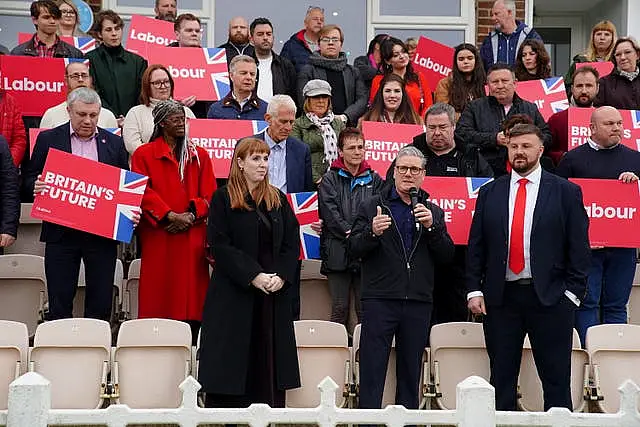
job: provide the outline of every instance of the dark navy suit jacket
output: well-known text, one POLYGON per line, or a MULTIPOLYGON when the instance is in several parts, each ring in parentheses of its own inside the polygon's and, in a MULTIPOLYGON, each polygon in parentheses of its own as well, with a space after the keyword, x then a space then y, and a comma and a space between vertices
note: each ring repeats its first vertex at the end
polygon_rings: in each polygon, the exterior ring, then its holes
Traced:
MULTIPOLYGON (((286 167, 287 193, 294 193, 310 191, 315 191, 315 187, 312 180, 311 157, 309 146, 297 139, 289 136, 286 141, 286 167)), ((265 140, 265 132, 252 136, 264 140, 265 140)))
MULTIPOLYGON (((30 159, 23 171, 25 188, 32 194, 37 176, 42 173, 50 147, 51 148, 71 153, 70 123, 68 122, 55 128, 41 132, 38 136, 30 159)), ((123 169, 129 169, 128 156, 122 137, 117 136, 106 130, 99 128, 96 140, 99 163, 108 164, 123 169)), ((60 240, 68 228, 48 222, 43 222, 40 240, 44 242, 55 242, 60 240)))
MULTIPOLYGON (((530 241, 530 262, 535 291, 542 304, 548 306, 556 304, 567 289, 579 299, 583 300, 586 293, 586 283, 591 261, 591 253, 588 238, 588 218, 585 211, 580 187, 566 180, 543 170, 534 213, 530 241)), ((508 255, 509 195, 510 175, 505 175, 480 188, 470 232, 467 265, 467 291, 482 291, 487 305, 498 306, 502 304, 508 255)))

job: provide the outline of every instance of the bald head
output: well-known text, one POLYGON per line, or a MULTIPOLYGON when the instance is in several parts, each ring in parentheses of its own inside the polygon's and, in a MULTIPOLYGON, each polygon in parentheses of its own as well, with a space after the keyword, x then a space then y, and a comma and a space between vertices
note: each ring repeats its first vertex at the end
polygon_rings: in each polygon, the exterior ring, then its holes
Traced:
POLYGON ((67 88, 67 93, 70 93, 74 90, 80 87, 87 87, 92 88, 92 79, 89 73, 89 69, 87 65, 81 62, 71 62, 66 66, 65 71, 65 81, 67 88))
POLYGON ((590 128, 591 132, 591 139, 599 145, 605 148, 613 147, 622 141, 623 125, 622 117, 619 111, 613 107, 605 106, 596 109, 591 116, 590 128))
POLYGON ((235 17, 230 20, 229 25, 229 41, 236 45, 246 45, 249 41, 249 25, 246 19, 242 17, 235 17))

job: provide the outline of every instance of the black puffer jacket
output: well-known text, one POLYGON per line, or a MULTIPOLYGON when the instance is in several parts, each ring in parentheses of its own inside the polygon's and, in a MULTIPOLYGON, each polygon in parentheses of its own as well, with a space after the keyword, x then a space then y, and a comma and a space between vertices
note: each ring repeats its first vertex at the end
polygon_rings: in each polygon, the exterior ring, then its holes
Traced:
POLYGON ((414 232, 412 250, 407 254, 397 225, 393 222, 390 228, 377 237, 372 233, 372 219, 376 214, 377 206, 381 207, 384 214, 391 215, 389 204, 392 186, 385 186, 380 194, 364 201, 361 205, 349 239, 349 248, 351 256, 361 259, 361 273, 362 299, 376 298, 387 299, 404 299, 428 302, 433 302, 434 274, 435 266, 450 262, 454 254, 454 245, 451 238, 447 232, 442 209, 427 200, 428 196, 422 189, 417 200, 431 210, 433 217, 433 225, 428 230, 421 226, 414 232))
POLYGON ((359 262, 349 257, 347 243, 347 231, 351 230, 360 205, 365 200, 379 193, 385 183, 376 172, 372 171, 367 163, 363 161, 360 169, 355 177, 348 172, 341 159, 337 159, 332 165, 331 169, 324 174, 318 190, 319 215, 323 222, 323 231, 321 235, 321 245, 320 249, 322 261, 321 271, 324 275, 328 272, 337 272, 349 270, 355 272, 359 271, 359 262))
POLYGON ((8 234, 14 237, 17 237, 17 232, 20 214, 20 203, 18 177, 18 171, 14 164, 7 142, 4 137, 0 136, 0 230, 0 234, 8 234))
POLYGON ((524 100, 514 93, 513 103, 507 115, 503 107, 493 95, 473 100, 463 112, 456 126, 455 136, 457 145, 465 148, 469 146, 478 149, 492 168, 496 177, 506 173, 507 147, 499 146, 496 139, 497 135, 501 130, 501 126, 505 120, 516 114, 525 114, 531 117, 534 123, 543 133, 545 151, 551 147, 551 132, 535 104, 524 100))

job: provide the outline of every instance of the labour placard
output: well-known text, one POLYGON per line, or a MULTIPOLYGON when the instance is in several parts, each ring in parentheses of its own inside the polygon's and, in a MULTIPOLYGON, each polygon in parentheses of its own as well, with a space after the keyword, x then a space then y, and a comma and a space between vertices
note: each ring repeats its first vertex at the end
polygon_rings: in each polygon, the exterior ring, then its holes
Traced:
MULTIPOLYGON (((590 118, 594 108, 585 108, 571 107, 568 112, 568 150, 573 149, 585 143, 590 135, 590 118)), ((634 150, 640 150, 640 110, 618 110, 622 116, 623 122, 622 138, 621 143, 634 150)))
POLYGON ((516 92, 521 98, 536 104, 544 120, 547 121, 550 116, 569 107, 564 81, 562 77, 551 77, 553 78, 545 79, 517 82, 516 87, 516 92))
POLYGON ((589 239, 592 246, 640 248, 640 188, 639 183, 626 183, 616 180, 594 179, 569 179, 582 187, 584 205, 589 219, 589 239))
POLYGON ((162 47, 152 44, 148 48, 148 63, 159 63, 164 65, 168 68, 175 82, 174 99, 183 99, 194 94, 198 100, 216 101, 224 97, 230 90, 229 78, 227 69, 226 52, 224 48, 180 48, 162 47))
POLYGON ((188 138, 193 142, 206 150, 212 161, 217 178, 226 178, 228 175, 231 161, 237 141, 245 137, 251 136, 262 132, 266 129, 267 123, 263 121, 239 120, 199 119, 188 119, 188 138))
POLYGON ((420 125, 396 124, 377 122, 364 121, 362 124, 362 129, 365 140, 365 159, 374 170, 383 177, 385 176, 388 168, 395 158, 398 151, 404 146, 413 142, 415 136, 424 132, 424 126, 420 125))
POLYGON ((421 71, 427 79, 432 90, 435 90, 436 86, 441 79, 448 76, 452 71, 452 64, 454 52, 453 48, 422 36, 421 36, 418 43, 415 57, 413 63, 414 69, 421 71))
POLYGON ((133 232, 133 216, 140 213, 140 206, 147 182, 147 177, 139 174, 54 149, 49 149, 42 175, 42 179, 48 187, 35 197, 31 215, 35 218, 116 240, 129 243, 133 232))
MULTIPOLYGON (((130 24, 126 40, 126 49, 149 60, 147 50, 149 46, 166 46, 176 41, 174 28, 174 24, 170 22, 138 15, 133 15, 130 24)), ((150 60, 149 64, 155 63, 150 60)))
POLYGON ((65 66, 68 61, 62 58, 41 58, 22 56, 0 55, 0 64, 1 88, 13 94, 24 116, 42 116, 47 109, 64 101, 66 97, 66 92, 64 82, 65 66))
POLYGON ((423 183, 422 188, 430 194, 429 200, 441 208, 444 212, 444 217, 447 230, 454 243, 458 245, 466 245, 468 241, 469 232, 475 208, 476 201, 480 188, 485 184, 491 181, 494 178, 448 177, 426 177, 423 183))
POLYGON ((597 70, 600 78, 604 77, 610 74, 613 70, 613 63, 610 61, 605 61, 601 62, 592 62, 576 63, 576 70, 585 66, 590 66, 597 70))

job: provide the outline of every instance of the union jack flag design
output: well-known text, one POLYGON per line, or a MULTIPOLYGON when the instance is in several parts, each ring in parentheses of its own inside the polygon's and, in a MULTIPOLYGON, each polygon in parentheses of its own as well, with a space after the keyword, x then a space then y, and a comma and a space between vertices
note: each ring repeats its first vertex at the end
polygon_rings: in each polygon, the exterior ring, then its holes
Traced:
POLYGON ((467 184, 468 196, 471 199, 477 199, 480 188, 493 180, 493 178, 483 177, 466 177, 467 184))
POLYGON ((287 194, 287 198, 300 225, 301 259, 320 259, 320 238, 318 234, 311 229, 311 224, 319 220, 318 209, 318 197, 317 192, 303 192, 287 194))
POLYGON ((261 133, 268 127, 268 123, 266 121, 252 120, 253 134, 254 135, 261 133))
POLYGON ((73 46, 74 46, 85 54, 95 49, 96 47, 96 42, 94 38, 88 37, 73 37, 73 46))
POLYGON ((79 62, 84 64, 88 66, 90 66, 90 62, 88 59, 74 58, 63 58, 64 62, 65 68, 71 63, 75 63, 79 62))
POLYGON ((226 55, 226 50, 223 48, 203 48, 206 62, 209 66, 208 70, 209 70, 213 84, 214 89, 218 100, 222 99, 230 90, 230 83, 229 79, 226 55))
POLYGON ((118 187, 119 191, 116 195, 116 207, 113 234, 112 239, 129 243, 134 230, 133 223, 133 217, 134 213, 140 213, 139 202, 140 198, 144 193, 148 179, 147 177, 127 170, 121 170, 119 185, 118 187))
POLYGON ((105 128, 105 130, 106 130, 113 134, 117 136, 122 136, 122 129, 120 128, 105 128))
POLYGON ((640 129, 640 110, 630 110, 631 119, 632 119, 633 128, 636 129, 640 129))
POLYGON ((522 82, 517 82, 517 92, 520 97, 537 105, 539 110, 545 121, 552 115, 560 111, 566 110, 569 106, 563 77, 553 77, 548 79, 535 80, 522 82))

